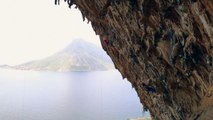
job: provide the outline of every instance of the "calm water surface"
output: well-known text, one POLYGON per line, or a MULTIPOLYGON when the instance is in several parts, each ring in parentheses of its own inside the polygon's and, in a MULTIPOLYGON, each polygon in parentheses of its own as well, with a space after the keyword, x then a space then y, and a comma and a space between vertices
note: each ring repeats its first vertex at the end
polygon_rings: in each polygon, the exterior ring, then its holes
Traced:
POLYGON ((141 116, 148 116, 148 113, 143 113, 142 110, 142 105, 141 105, 134 89, 132 89, 131 84, 125 80, 122 79, 120 73, 114 70, 110 71, 100 72, 75 72, 65 73, 43 72, 16 71, 12 70, 0 70, 0 120, 126 120, 129 118, 133 118, 141 116))

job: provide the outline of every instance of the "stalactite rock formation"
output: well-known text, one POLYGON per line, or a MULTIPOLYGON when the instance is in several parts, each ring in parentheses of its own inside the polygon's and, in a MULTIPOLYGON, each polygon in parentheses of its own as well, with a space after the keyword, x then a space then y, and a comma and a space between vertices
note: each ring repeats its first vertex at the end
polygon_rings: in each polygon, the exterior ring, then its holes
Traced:
POLYGON ((123 77, 128 79, 136 90, 142 104, 150 111, 151 115, 154 120, 213 120, 213 74, 212 65, 213 49, 213 0, 64 0, 71 6, 73 5, 81 11, 84 20, 90 21, 96 34, 100 36, 101 43, 103 48, 112 59, 116 67, 121 73, 123 77))

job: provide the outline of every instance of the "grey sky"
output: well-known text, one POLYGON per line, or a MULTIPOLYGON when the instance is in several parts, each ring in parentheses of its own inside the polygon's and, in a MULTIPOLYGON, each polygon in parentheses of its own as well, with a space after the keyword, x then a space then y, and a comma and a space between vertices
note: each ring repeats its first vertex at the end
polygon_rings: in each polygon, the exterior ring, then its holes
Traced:
POLYGON ((73 8, 69 9, 65 3, 64 3, 59 6, 54 6, 54 0, 2 0, 0 6, 0 59, 0 64, 8 64, 13 65, 22 63, 31 60, 36 59, 40 59, 44 57, 52 54, 58 51, 70 43, 72 39, 77 38, 84 38, 93 43, 100 45, 98 36, 96 36, 92 29, 90 24, 82 21, 82 17, 79 11, 73 8))

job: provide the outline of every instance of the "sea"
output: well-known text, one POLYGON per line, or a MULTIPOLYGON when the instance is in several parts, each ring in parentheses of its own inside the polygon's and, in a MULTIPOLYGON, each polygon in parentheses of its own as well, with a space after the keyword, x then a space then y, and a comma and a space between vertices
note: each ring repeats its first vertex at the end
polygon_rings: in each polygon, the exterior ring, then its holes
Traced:
POLYGON ((27 71, 4 69, 0 69, 0 120, 127 120, 131 118, 145 117, 149 116, 149 112, 143 112, 143 108, 137 95, 136 92, 129 82, 125 79, 122 79, 121 74, 116 70, 105 71, 85 72, 55 72, 27 71))

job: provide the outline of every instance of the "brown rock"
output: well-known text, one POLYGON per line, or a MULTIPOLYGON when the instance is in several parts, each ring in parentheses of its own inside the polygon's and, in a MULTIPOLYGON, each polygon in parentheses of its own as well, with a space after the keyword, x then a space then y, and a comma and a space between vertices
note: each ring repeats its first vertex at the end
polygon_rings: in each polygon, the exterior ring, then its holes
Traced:
POLYGON ((133 85, 137 92, 142 104, 148 108, 151 114, 153 119, 168 120, 211 120, 213 113, 213 98, 212 94, 213 82, 212 73, 213 73, 211 60, 206 61, 206 56, 211 59, 213 55, 212 49, 213 47, 213 0, 179 0, 160 0, 75 0, 73 2, 86 18, 92 23, 94 31, 98 34, 105 33, 109 33, 107 38, 113 38, 112 44, 106 46, 106 44, 102 44, 106 51, 112 59, 116 67, 133 85), (147 80, 152 80, 151 85, 157 89, 156 93, 148 93, 140 83, 146 83, 147 80), (175 52, 172 56, 172 47, 171 40, 175 38, 173 45, 175 45, 175 52), (172 66, 170 58, 175 55, 176 64, 172 66), (165 80, 161 80, 161 75, 165 76, 165 80), (174 37, 171 33, 171 29, 174 30, 174 37), (179 50, 184 52, 180 56, 179 50), (187 67, 180 67, 180 64, 182 64, 187 67), (180 44, 176 42, 180 40, 180 44))

